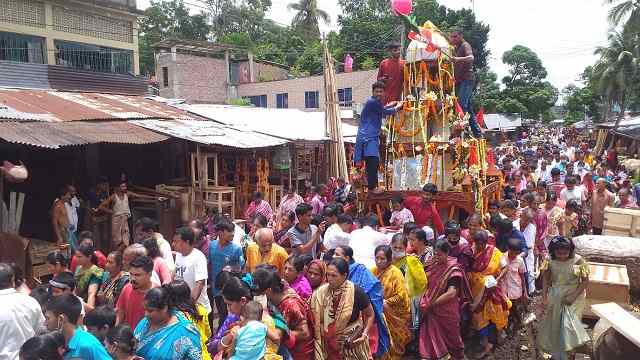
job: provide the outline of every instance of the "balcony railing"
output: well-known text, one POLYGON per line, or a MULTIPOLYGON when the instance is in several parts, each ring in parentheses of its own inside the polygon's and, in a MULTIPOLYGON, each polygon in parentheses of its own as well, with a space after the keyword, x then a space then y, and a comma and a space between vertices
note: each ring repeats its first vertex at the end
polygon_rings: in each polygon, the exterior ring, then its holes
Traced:
POLYGON ((56 49, 55 54, 56 65, 59 65, 72 68, 99 72, 122 73, 128 73, 132 72, 133 58, 133 52, 124 50, 92 50, 70 49, 56 49))

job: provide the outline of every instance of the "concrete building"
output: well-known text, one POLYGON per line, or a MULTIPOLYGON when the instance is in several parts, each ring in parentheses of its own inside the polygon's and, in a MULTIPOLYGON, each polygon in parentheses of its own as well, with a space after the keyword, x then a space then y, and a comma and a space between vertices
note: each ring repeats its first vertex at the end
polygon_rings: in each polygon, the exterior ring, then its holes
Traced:
POLYGON ((58 65, 81 70, 112 73, 139 73, 138 40, 137 18, 141 13, 136 6, 136 0, 93 0, 89 1, 71 0, 0 0, 0 60, 35 64, 58 65))
MULTIPOLYGON (((298 78, 293 78, 285 66, 257 59, 249 52, 245 58, 232 59, 232 54, 238 53, 239 49, 220 44, 175 40, 165 40, 155 45, 156 51, 156 73, 159 89, 159 95, 163 97, 184 99, 192 103, 206 103, 221 104, 235 98, 246 98, 257 107, 276 108, 290 108, 308 111, 324 111, 324 81, 322 75, 298 78)), ((338 97, 342 109, 352 109, 354 105, 363 103, 371 94, 371 84, 376 81, 377 70, 336 74, 338 97)))

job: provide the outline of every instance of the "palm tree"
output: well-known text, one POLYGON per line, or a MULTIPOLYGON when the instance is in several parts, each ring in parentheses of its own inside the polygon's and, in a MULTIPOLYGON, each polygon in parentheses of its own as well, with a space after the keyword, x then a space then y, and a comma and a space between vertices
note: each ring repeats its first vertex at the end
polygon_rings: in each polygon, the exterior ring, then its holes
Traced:
POLYGON ((615 31, 610 33, 608 37, 608 46, 596 48, 595 54, 600 57, 594 68, 594 78, 602 95, 605 100, 606 111, 605 116, 610 115, 613 104, 618 104, 620 108, 620 112, 615 124, 614 129, 618 128, 620 122, 623 117, 629 95, 633 91, 633 87, 638 79, 640 64, 640 48, 637 41, 638 36, 626 27, 621 31, 615 31))
POLYGON ((605 3, 611 5, 615 4, 609 11, 608 18, 610 23, 615 26, 620 25, 630 26, 636 29, 640 28, 640 0, 605 0, 605 3))
POLYGON ((293 10, 297 12, 292 21, 292 26, 302 31, 302 37, 309 40, 320 38, 319 21, 323 21, 326 25, 330 23, 330 17, 327 12, 318 8, 317 0, 298 0, 298 3, 291 3, 288 5, 288 9, 293 10))

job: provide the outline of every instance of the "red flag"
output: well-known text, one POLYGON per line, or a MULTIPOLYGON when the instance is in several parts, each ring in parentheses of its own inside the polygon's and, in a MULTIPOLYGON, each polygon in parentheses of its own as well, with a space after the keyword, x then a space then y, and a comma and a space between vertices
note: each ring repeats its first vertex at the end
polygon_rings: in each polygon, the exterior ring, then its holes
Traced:
POLYGON ((456 99, 455 104, 455 108, 456 112, 461 120, 462 119, 463 119, 465 114, 458 101, 456 99))
POLYGON ((476 115, 476 120, 480 127, 482 128, 486 128, 485 122, 484 119, 484 109, 482 106, 479 111, 476 115))

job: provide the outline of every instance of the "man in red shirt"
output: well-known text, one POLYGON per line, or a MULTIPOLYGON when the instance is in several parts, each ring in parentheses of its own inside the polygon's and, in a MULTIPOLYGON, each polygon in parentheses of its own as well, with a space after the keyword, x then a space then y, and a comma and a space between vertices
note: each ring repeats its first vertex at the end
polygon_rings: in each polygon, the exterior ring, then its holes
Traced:
POLYGON ((385 88, 383 102, 383 106, 388 104, 391 102, 401 100, 402 93, 404 85, 404 67, 405 61, 401 59, 401 46, 397 43, 389 43, 386 48, 390 53, 390 57, 382 61, 379 66, 379 70, 377 80, 381 81, 385 84, 385 88))
POLYGON ((157 285, 153 284, 151 280, 151 276, 154 264, 152 259, 147 256, 140 256, 131 261, 129 267, 130 281, 123 289, 118 299, 116 306, 117 317, 116 320, 116 325, 127 324, 133 329, 145 315, 144 304, 144 297, 147 291, 157 285))
POLYGON ((407 197, 404 202, 404 206, 410 210, 414 217, 415 223, 420 227, 422 227, 429 224, 429 220, 439 235, 444 233, 444 227, 437 208, 433 198, 437 193, 437 186, 431 183, 427 183, 423 188, 424 196, 415 196, 407 197))

